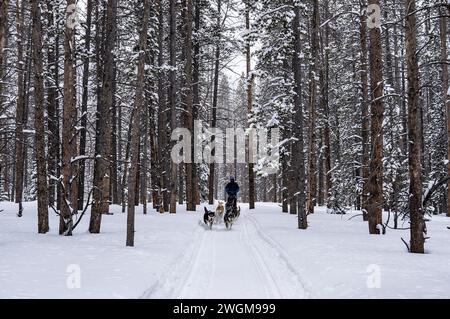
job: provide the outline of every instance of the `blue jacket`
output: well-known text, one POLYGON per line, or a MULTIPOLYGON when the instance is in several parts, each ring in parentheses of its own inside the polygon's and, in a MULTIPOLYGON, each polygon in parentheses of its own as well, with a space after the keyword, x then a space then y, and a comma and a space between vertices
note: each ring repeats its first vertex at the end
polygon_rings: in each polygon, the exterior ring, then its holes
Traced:
POLYGON ((229 195, 236 195, 238 194, 240 190, 239 185, 235 182, 231 182, 227 184, 225 188, 225 192, 229 195))

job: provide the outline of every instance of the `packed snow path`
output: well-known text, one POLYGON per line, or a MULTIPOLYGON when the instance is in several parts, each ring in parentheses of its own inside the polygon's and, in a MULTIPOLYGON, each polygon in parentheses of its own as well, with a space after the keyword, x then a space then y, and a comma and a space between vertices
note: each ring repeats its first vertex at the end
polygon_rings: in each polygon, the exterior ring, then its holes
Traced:
POLYGON ((144 293, 143 298, 178 298, 189 299, 206 298, 221 299, 244 298, 306 298, 310 297, 300 278, 280 247, 269 237, 261 232, 260 226, 250 211, 246 209, 231 230, 227 230, 224 224, 214 225, 212 230, 207 230, 199 221, 200 228, 196 231, 195 238, 183 255, 172 268, 168 270, 167 274, 152 287, 144 293))
POLYGON ((256 211, 245 211, 247 204, 242 204, 243 214, 230 232, 222 225, 215 225, 212 231, 206 230, 201 221, 203 207, 199 205, 197 213, 188 212, 180 205, 176 214, 142 214, 142 206, 136 210, 136 247, 125 247, 126 214, 122 214, 120 206, 111 205, 112 214, 103 218, 101 235, 88 234, 89 218, 84 218, 72 237, 58 236, 59 216, 50 213, 50 232, 44 236, 36 233, 37 211, 36 202, 24 203, 24 214, 22 218, 17 217, 18 204, 0 202, 0 278, 0 298, 204 298, 350 298, 448 298, 450 294, 450 272, 449 217, 433 215, 427 225, 430 238, 426 244, 427 254, 408 254, 400 238, 409 239, 409 230, 389 230, 385 236, 368 236, 367 224, 361 219, 359 211, 348 212, 345 216, 328 214, 325 207, 317 208, 316 214, 308 216, 309 226, 307 231, 297 230, 297 215, 282 214, 279 205, 270 203, 256 203, 256 211))

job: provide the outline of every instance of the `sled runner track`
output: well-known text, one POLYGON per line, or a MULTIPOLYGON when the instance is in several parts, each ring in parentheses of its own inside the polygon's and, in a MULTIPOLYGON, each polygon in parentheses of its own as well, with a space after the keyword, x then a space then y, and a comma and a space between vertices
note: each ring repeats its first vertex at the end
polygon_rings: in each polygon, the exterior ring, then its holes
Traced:
POLYGON ((222 299, 249 298, 306 298, 311 297, 310 289, 306 289, 299 274, 289 260, 287 255, 277 242, 263 232, 258 222, 248 209, 244 209, 240 218, 230 231, 215 224, 212 230, 206 229, 202 222, 198 223, 201 227, 194 233, 193 240, 168 270, 167 274, 146 291, 141 298, 162 298, 201 299, 205 298, 222 299))
POLYGON ((312 289, 309 284, 305 283, 305 281, 290 260, 282 246, 274 239, 269 235, 265 233, 261 230, 261 226, 258 220, 254 217, 249 214, 245 217, 253 224, 256 233, 260 239, 264 242, 267 247, 274 252, 277 258, 276 259, 280 262, 284 264, 284 268, 289 272, 303 291, 304 293, 304 298, 314 298, 314 294, 312 289))
POLYGON ((180 254, 178 258, 174 261, 173 265, 168 271, 166 275, 155 283, 154 285, 144 292, 140 299, 166 299, 175 298, 176 296, 186 283, 199 257, 201 250, 197 247, 203 247, 207 234, 202 230, 195 230, 195 238, 188 247, 186 251, 180 254))
POLYGON ((216 239, 215 231, 207 230, 203 234, 201 243, 194 260, 191 264, 190 269, 186 272, 184 280, 180 284, 177 295, 172 296, 179 299, 184 299, 193 297, 198 298, 207 298, 208 293, 214 280, 215 268, 215 237, 216 239), (202 262, 201 258, 206 255, 207 256, 211 256, 211 262, 206 263, 211 267, 202 267, 202 262), (195 277, 199 272, 202 273, 203 280, 199 280, 195 277), (212 250, 211 254, 205 253, 205 250, 212 250))
MULTIPOLYGON (((248 232, 247 223, 245 222, 241 224, 243 224, 243 236, 241 236, 241 240, 247 248, 252 259, 255 264, 258 275, 265 284, 264 287, 267 297, 268 298, 278 299, 282 298, 282 294, 280 289, 277 284, 276 280, 274 279, 270 268, 265 261, 262 255, 259 251, 253 240, 248 232)), ((245 211, 244 216, 245 216, 244 220, 248 219, 247 218, 247 211, 245 211)))

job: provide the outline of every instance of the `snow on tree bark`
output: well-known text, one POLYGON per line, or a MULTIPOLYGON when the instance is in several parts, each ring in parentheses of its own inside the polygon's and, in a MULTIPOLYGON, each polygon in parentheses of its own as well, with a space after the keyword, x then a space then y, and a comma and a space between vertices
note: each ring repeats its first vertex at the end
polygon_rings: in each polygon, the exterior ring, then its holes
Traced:
POLYGON ((136 178, 138 170, 139 155, 139 143, 140 139, 139 135, 140 129, 139 131, 140 122, 139 117, 143 106, 145 75, 145 66, 147 50, 147 35, 150 11, 150 0, 144 0, 143 7, 143 13, 141 29, 139 39, 139 47, 138 70, 136 91, 134 105, 134 112, 131 124, 131 150, 130 171, 130 175, 128 183, 128 200, 127 223, 127 235, 126 246, 134 246, 135 218, 135 204, 136 178))

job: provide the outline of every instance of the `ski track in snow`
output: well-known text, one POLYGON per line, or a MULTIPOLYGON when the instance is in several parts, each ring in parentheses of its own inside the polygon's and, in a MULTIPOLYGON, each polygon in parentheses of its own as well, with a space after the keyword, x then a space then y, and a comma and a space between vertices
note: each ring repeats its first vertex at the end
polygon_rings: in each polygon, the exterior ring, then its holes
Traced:
POLYGON ((202 229, 198 229, 195 233, 194 238, 192 242, 184 253, 177 257, 168 270, 166 274, 144 293, 139 299, 165 299, 174 298, 174 296, 185 284, 190 272, 194 266, 195 261, 197 260, 206 237, 207 237, 207 233, 202 229))
POLYGON ((202 226, 197 230, 191 243, 185 251, 169 268, 166 274, 140 297, 145 299, 164 298, 199 299, 209 298, 214 299, 254 298, 266 299, 279 298, 309 298, 313 295, 290 262, 281 246, 270 237, 262 232, 259 223, 246 208, 241 214, 240 218, 233 226, 232 230, 226 230, 224 224, 215 224, 212 231, 202 226))
POLYGON ((273 260, 277 261, 278 264, 283 264, 278 268, 285 270, 285 271, 278 273, 281 275, 289 276, 288 280, 295 282, 289 286, 296 288, 293 292, 292 298, 298 298, 298 291, 303 291, 303 298, 315 298, 316 296, 313 292, 311 285, 307 284, 289 258, 283 247, 274 239, 269 235, 263 231, 260 224, 254 216, 248 214, 248 218, 254 226, 257 234, 260 239, 265 242, 266 245, 272 249, 272 253, 274 253, 273 260))

